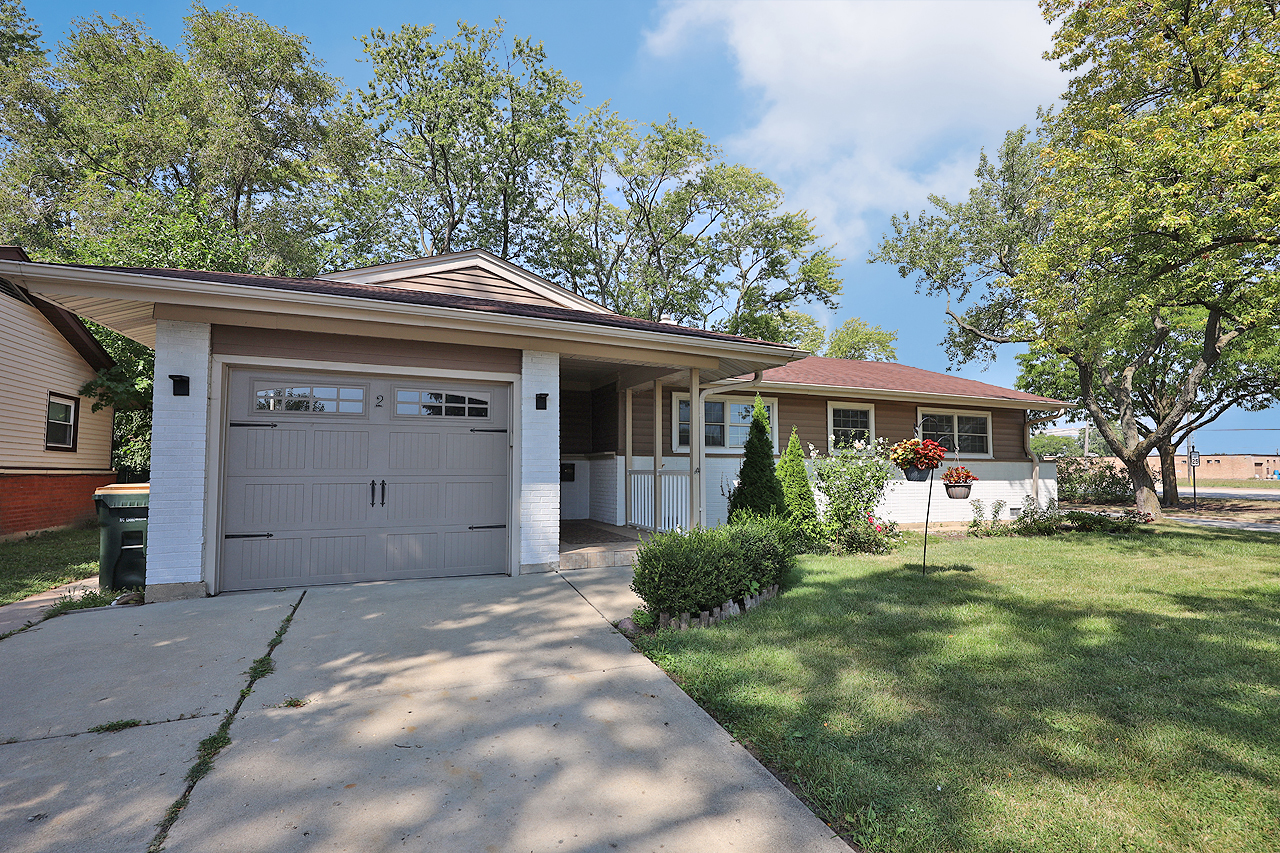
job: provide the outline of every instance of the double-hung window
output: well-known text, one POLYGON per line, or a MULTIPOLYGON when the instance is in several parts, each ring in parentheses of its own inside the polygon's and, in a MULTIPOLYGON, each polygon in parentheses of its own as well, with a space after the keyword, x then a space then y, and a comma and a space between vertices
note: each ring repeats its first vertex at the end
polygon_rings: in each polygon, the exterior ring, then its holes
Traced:
POLYGON ((931 439, 941 444, 949 450, 964 456, 992 457, 991 417, 989 412, 950 411, 920 409, 918 413, 922 439, 931 439))
POLYGON ((831 450, 852 446, 857 442, 868 443, 874 438, 874 406, 866 403, 849 403, 828 401, 828 435, 832 442, 831 450))
MULTIPOLYGON (((740 452, 745 445, 749 433, 754 405, 754 398, 709 397, 705 400, 704 415, 704 449, 709 452, 740 452)), ((675 450, 688 449, 691 424, 690 398, 688 394, 675 394, 675 450)), ((770 421, 770 438, 776 453, 777 441, 777 431, 774 414, 777 410, 776 400, 767 398, 764 402, 770 421)))
POLYGON ((45 450, 74 451, 76 447, 79 405, 79 398, 61 395, 51 392, 48 399, 47 410, 45 450))

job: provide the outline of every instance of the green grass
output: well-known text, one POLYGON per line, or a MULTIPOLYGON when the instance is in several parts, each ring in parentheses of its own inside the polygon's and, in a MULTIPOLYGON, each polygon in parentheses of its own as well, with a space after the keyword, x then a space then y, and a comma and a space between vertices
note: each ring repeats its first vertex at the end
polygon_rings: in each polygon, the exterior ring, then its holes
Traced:
MULTIPOLYGON (((1198 488, 1206 488, 1223 487, 1253 489, 1280 489, 1280 480, 1270 479, 1247 479, 1241 480, 1197 478, 1196 484, 1198 488)), ((1178 485, 1180 492, 1184 490, 1189 493, 1191 488, 1191 483, 1189 479, 1184 480, 1180 479, 1178 485)))
POLYGON ((804 559, 795 585, 774 602, 714 629, 663 633, 638 641, 699 703, 803 793, 815 810, 848 840, 876 851, 1273 851, 1280 810, 1280 536, 1166 524, 1129 535, 1082 534, 1036 539, 930 539, 930 575, 919 574, 920 536, 913 535, 895 556, 804 559))
POLYGON ((57 531, 26 539, 0 543, 0 605, 12 603, 64 584, 86 579, 98 575, 99 535, 98 528, 88 529, 57 531))

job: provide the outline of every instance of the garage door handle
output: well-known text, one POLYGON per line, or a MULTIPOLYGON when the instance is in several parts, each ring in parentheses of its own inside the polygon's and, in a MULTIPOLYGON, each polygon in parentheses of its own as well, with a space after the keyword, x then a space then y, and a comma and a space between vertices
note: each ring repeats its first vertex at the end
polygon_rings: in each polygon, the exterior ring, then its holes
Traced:
POLYGON ((229 427, 268 427, 273 429, 279 426, 275 423, 247 422, 233 421, 229 423, 229 427))
POLYGON ((471 428, 470 433, 506 433, 509 431, 505 428, 501 429, 471 428))
POLYGON ((371 507, 375 506, 376 498, 376 480, 371 480, 370 487, 371 485, 371 490, 370 505, 371 507))
POLYGON ((380 505, 385 507, 386 501, 386 481, 382 480, 380 486, 381 484, 381 500, 380 505))
POLYGON ((273 533, 255 533, 233 534, 225 534, 223 539, 239 539, 262 538, 273 538, 273 533))
POLYGON ((468 530, 506 529, 507 525, 503 524, 495 524, 493 525, 477 525, 469 526, 468 530))

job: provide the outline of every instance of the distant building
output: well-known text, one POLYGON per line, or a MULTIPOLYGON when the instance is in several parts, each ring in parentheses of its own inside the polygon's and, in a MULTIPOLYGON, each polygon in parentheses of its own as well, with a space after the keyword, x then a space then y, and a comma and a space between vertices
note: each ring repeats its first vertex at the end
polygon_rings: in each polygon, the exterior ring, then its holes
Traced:
MULTIPOLYGON (((1280 479, 1280 455, 1227 454, 1211 455, 1201 453, 1200 458, 1200 466, 1195 476, 1218 479, 1280 479)), ((1176 469, 1179 480, 1190 480, 1190 472, 1187 455, 1183 454, 1175 456, 1176 469)))

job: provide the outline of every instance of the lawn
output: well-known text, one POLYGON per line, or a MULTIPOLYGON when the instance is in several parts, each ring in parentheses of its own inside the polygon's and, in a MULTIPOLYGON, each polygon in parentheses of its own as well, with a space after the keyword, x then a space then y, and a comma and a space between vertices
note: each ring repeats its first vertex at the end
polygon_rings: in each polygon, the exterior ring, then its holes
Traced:
POLYGON ((91 529, 57 531, 26 539, 0 543, 0 605, 11 603, 61 585, 98 575, 99 530, 95 527, 91 529))
MULTIPOLYGON (((1233 488, 1256 489, 1280 489, 1280 480, 1270 479, 1253 479, 1239 480, 1198 478, 1196 484, 1198 488, 1228 487, 1233 488)), ((1180 491, 1185 490, 1189 492, 1191 488, 1190 478, 1183 480, 1179 480, 1178 487, 1180 491)))
POLYGON ((847 840, 876 851, 1274 851, 1280 813, 1280 536, 1163 524, 1130 535, 1076 534, 1045 539, 930 539, 930 575, 919 574, 919 535, 911 535, 902 551, 887 557, 806 557, 793 586, 774 602, 719 627, 682 633, 667 631, 640 644, 687 692, 788 782, 847 840))

